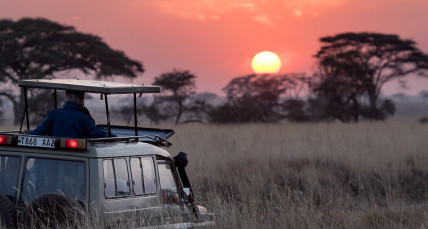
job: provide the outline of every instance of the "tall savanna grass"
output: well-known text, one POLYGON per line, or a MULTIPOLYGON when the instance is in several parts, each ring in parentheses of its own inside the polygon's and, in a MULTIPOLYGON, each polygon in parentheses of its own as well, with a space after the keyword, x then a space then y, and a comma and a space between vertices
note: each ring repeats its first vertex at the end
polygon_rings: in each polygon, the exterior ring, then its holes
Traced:
POLYGON ((428 125, 422 125, 417 121, 402 121, 370 122, 347 124, 337 123, 293 124, 206 125, 192 124, 175 126, 176 134, 171 140, 174 144, 170 152, 174 155, 180 151, 187 152, 190 160, 188 170, 198 202, 216 215, 218 228, 428 228, 428 208, 426 204, 428 199, 428 125))
MULTIPOLYGON (((215 125, 191 124, 161 127, 175 129, 176 133, 170 140, 175 144, 168 150, 173 156, 182 151, 187 152, 189 157, 188 173, 199 203, 215 214, 217 226, 221 228, 428 228, 428 125, 403 119, 383 122, 333 123, 292 124, 288 123, 269 124, 215 125)), ((16 127, 2 126, 3 130, 16 130, 16 127)))

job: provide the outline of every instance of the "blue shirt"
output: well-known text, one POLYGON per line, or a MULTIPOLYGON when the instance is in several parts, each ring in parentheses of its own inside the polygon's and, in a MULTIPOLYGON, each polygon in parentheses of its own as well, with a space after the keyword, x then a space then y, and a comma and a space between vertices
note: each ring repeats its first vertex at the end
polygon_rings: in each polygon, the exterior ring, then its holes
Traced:
POLYGON ((83 108, 79 105, 71 102, 66 102, 63 109, 58 109, 50 111, 41 124, 35 129, 28 132, 26 134, 37 135, 44 135, 60 137, 83 138, 93 138, 106 137, 106 132, 96 126, 92 118, 86 114, 82 112, 83 108))

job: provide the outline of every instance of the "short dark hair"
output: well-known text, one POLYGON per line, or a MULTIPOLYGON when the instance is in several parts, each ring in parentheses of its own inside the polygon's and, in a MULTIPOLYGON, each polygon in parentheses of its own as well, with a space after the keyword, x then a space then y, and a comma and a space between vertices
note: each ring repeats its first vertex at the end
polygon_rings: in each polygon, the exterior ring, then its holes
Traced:
POLYGON ((84 92, 68 90, 66 92, 65 90, 66 101, 72 102, 77 104, 81 104, 84 99, 84 92))

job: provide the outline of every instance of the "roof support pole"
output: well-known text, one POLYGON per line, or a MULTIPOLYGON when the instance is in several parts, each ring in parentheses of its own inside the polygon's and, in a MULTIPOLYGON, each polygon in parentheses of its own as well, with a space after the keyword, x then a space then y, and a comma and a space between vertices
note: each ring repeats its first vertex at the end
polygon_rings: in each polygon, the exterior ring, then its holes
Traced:
POLYGON ((29 117, 28 104, 27 93, 27 89, 28 88, 24 87, 24 92, 25 108, 26 119, 27 125, 27 130, 30 130, 29 117))
POLYGON ((58 90, 54 89, 54 106, 56 110, 57 108, 57 91, 58 90))
POLYGON ((110 119, 110 115, 108 105, 108 99, 107 94, 104 94, 105 100, 106 111, 107 121, 108 135, 111 136, 111 130, 110 119))
POLYGON ((137 97, 136 93, 132 93, 134 94, 134 122, 135 132, 135 136, 138 136, 138 127, 137 112, 137 104, 136 97, 137 97))

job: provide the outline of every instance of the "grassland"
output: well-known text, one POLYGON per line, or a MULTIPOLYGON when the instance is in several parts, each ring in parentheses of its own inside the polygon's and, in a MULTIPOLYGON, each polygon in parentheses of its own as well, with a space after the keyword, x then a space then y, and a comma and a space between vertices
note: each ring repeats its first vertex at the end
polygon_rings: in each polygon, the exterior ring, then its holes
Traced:
POLYGON ((264 125, 260 124, 221 126, 196 124, 175 126, 176 134, 171 140, 175 144, 170 151, 173 155, 183 150, 188 153, 190 162, 188 172, 196 193, 197 200, 215 214, 217 223, 220 228, 428 228, 428 125, 423 125, 415 121, 402 121, 372 122, 353 124, 330 123, 316 124, 278 124, 264 125))
MULTIPOLYGON (((170 140, 175 144, 169 150, 173 156, 180 151, 188 152, 189 160, 188 172, 194 188, 198 202, 216 215, 216 221, 219 228, 428 228, 428 125, 405 119, 397 119, 384 122, 364 122, 356 124, 329 123, 307 124, 257 124, 235 125, 213 125, 191 124, 161 127, 176 129, 176 134, 170 140)), ((17 129, 4 127, 2 129, 17 129)))

